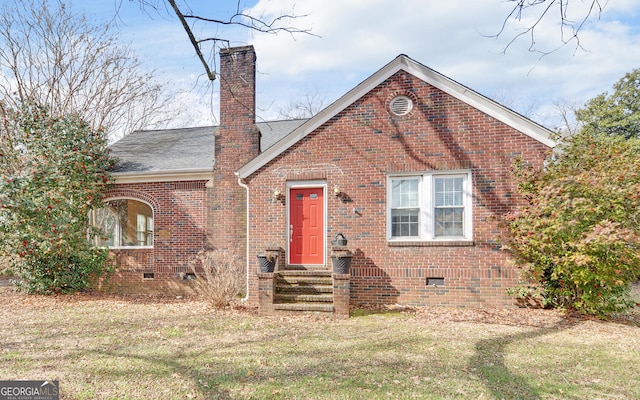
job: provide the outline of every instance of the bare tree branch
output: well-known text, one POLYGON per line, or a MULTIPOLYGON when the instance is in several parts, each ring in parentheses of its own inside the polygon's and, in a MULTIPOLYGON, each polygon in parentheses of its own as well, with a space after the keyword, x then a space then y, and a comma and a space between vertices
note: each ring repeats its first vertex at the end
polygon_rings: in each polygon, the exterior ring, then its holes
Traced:
POLYGON ((559 99, 553 102, 554 109, 557 116, 560 120, 560 126, 556 128, 559 131, 560 135, 565 137, 574 136, 578 131, 580 127, 580 123, 575 118, 575 112, 578 108, 576 104, 564 99, 559 99))
POLYGON ((505 18, 498 32, 490 37, 499 37, 504 35, 510 21, 514 20, 521 22, 529 17, 533 17, 533 22, 529 24, 512 38, 503 49, 503 54, 517 41, 525 36, 529 36, 529 51, 539 53, 544 56, 554 52, 573 41, 575 41, 577 49, 582 47, 579 35, 588 20, 594 16, 599 19, 605 5, 599 0, 589 0, 590 4, 576 21, 572 20, 569 14, 569 4, 573 4, 579 0, 506 0, 514 5, 510 12, 505 18), (547 21, 552 18, 559 20, 560 45, 550 50, 541 50, 536 44, 536 31, 543 22, 547 21), (557 11, 556 17, 552 15, 557 11))
MULTIPOLYGON (((292 21, 307 15, 297 15, 293 12, 283 14, 275 18, 268 20, 253 16, 243 11, 240 0, 236 2, 235 12, 227 18, 215 18, 194 14, 191 10, 187 13, 180 8, 175 0, 165 0, 170 6, 173 12, 177 16, 191 43, 197 56, 204 67, 207 77, 211 81, 216 80, 216 74, 215 67, 211 65, 204 56, 201 48, 201 44, 207 42, 213 42, 214 53, 222 45, 228 46, 230 40, 217 37, 210 36, 202 38, 197 38, 193 31, 192 26, 189 21, 197 21, 220 26, 236 26, 257 32, 263 33, 276 34, 284 32, 292 35, 301 34, 306 34, 315 36, 310 29, 303 29, 297 28, 291 25, 292 21)), ((142 9, 152 9, 157 11, 164 0, 129 0, 129 1, 138 3, 142 9)), ((185 1, 183 8, 189 8, 185 1)), ((119 0, 119 6, 123 0, 119 0)))
POLYGON ((316 90, 309 90, 300 94, 296 99, 292 99, 288 105, 289 106, 279 108, 279 117, 288 120, 310 118, 323 109, 327 103, 327 99, 325 95, 316 90))
POLYGON ((176 4, 175 0, 166 0, 169 2, 187 34, 192 45, 197 55, 204 67, 208 78, 211 81, 215 80, 215 73, 211 70, 202 53, 199 44, 194 35, 184 16, 176 4))
POLYGON ((154 83, 153 73, 142 73, 142 66, 128 46, 121 45, 118 37, 112 33, 110 26, 91 25, 83 15, 74 14, 63 0, 53 3, 30 0, 15 0, 13 6, 5 5, 0 16, 0 101, 9 109, 18 109, 20 102, 33 101, 49 108, 52 115, 77 114, 97 129, 102 128, 110 135, 123 134, 146 127, 163 114, 165 103, 160 85, 154 83))
MULTIPOLYGON (((279 22, 287 22, 296 18, 304 17, 305 15, 297 16, 288 14, 279 16, 271 21, 265 21, 238 11, 227 20, 224 20, 208 18, 196 15, 184 15, 184 18, 186 18, 223 25, 235 25, 254 30, 259 32, 275 34, 279 32, 285 32, 293 34, 298 33, 310 34, 313 35, 310 30, 291 27, 287 25, 279 26, 279 22), (244 22, 243 20, 247 20, 249 22, 244 22)), ((173 3, 173 0, 167 0, 169 1, 173 3)))

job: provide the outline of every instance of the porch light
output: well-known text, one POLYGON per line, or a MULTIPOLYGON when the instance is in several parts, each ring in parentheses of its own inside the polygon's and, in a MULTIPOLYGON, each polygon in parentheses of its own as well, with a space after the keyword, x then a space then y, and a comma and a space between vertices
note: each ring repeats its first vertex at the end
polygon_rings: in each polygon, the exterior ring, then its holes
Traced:
POLYGON ((281 192, 277 189, 276 188, 273 192, 273 197, 277 199, 280 197, 281 192))
POLYGON ((334 185, 333 190, 334 196, 338 197, 341 193, 341 191, 338 185, 334 185))

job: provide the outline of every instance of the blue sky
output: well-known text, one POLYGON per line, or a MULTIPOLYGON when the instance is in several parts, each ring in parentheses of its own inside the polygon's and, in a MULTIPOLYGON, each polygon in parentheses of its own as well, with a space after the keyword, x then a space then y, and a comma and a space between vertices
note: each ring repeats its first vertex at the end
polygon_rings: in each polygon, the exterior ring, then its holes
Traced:
MULTIPOLYGON (((267 18, 291 12, 306 16, 293 21, 297 27, 311 30, 317 36, 280 34, 271 35, 199 23, 194 29, 197 35, 227 38, 232 45, 254 44, 258 59, 258 115, 265 120, 276 118, 279 110, 309 93, 314 93, 327 104, 343 94, 400 54, 404 54, 475 90, 496 100, 552 128, 558 124, 553 104, 557 102, 580 104, 600 93, 611 90, 612 85, 626 73, 640 66, 640 3, 636 0, 609 0, 600 16, 587 21, 580 35, 582 49, 573 42, 544 57, 529 50, 529 37, 522 38, 503 51, 508 42, 533 21, 526 15, 521 23, 511 20, 500 38, 487 37, 498 31, 511 5, 501 0, 415 0, 411 1, 361 0, 260 0, 241 3, 254 15, 267 18)), ((134 47, 147 68, 152 69, 168 89, 180 93, 175 101, 176 107, 184 108, 183 117, 173 123, 178 126, 198 126, 218 123, 217 85, 210 86, 185 34, 176 18, 166 9, 141 11, 137 1, 121 0, 75 1, 74 6, 96 20, 115 19, 124 39, 134 47), (120 12, 115 16, 118 3, 120 12)), ((184 10, 187 3, 196 13, 206 16, 223 18, 235 9, 236 0, 179 0, 184 10)), ((536 32, 536 47, 542 50, 556 49, 560 44, 560 30, 556 18, 542 21, 536 32)), ((570 0, 569 17, 577 20, 583 14, 585 4, 580 0, 570 0)))

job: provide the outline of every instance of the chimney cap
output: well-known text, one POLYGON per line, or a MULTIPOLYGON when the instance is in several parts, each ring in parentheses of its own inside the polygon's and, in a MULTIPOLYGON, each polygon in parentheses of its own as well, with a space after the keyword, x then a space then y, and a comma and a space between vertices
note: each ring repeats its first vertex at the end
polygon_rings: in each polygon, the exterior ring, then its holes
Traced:
POLYGON ((221 55, 225 55, 229 54, 245 52, 255 52, 253 45, 244 45, 246 46, 230 47, 221 49, 220 52, 221 55))

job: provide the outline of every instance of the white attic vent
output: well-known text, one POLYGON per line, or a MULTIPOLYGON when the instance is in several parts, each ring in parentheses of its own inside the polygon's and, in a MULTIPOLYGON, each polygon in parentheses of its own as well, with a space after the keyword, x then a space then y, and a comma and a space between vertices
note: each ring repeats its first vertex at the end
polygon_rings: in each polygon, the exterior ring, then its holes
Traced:
POLYGON ((403 116, 408 114, 412 109, 413 105, 413 101, 408 96, 400 95, 391 100, 389 104, 389 108, 392 113, 397 116, 403 116))

